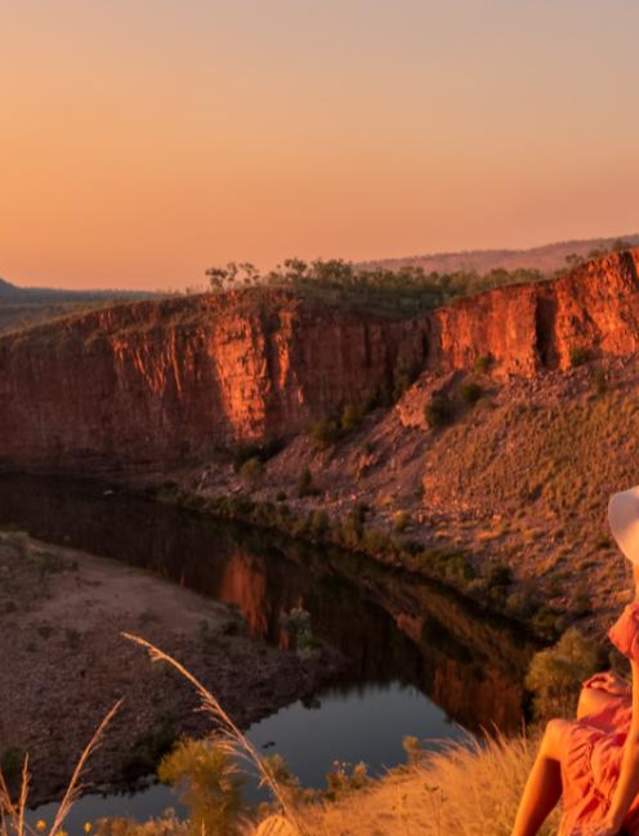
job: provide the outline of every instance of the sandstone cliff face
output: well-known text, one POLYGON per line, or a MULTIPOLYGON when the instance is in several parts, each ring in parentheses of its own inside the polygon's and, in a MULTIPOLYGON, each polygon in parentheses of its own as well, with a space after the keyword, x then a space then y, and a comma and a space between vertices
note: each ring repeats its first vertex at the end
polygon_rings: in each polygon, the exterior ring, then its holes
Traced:
POLYGON ((547 368, 568 368, 571 363, 571 350, 581 348, 597 353, 620 355, 634 353, 639 343, 639 249, 592 262, 559 279, 533 284, 499 288, 435 311, 431 318, 431 338, 428 365, 434 371, 468 368, 481 355, 491 355, 496 362, 494 372, 499 376, 514 374, 529 377, 547 368))
POLYGON ((424 323, 373 320, 303 304, 289 293, 272 293, 256 304, 245 291, 221 298, 208 296, 126 305, 35 329, 0 340, 0 458, 10 465, 63 467, 166 464, 207 455, 217 447, 295 434, 343 403, 365 401, 378 391, 392 387, 395 368, 420 367, 425 358, 424 323))
POLYGON ((293 435, 348 402, 362 402, 393 387, 407 370, 442 374, 470 367, 481 355, 492 355, 494 376, 533 376, 548 368, 567 368, 572 348, 616 355, 633 353, 639 344, 639 250, 609 256, 556 281, 497 289, 410 320, 394 321, 310 304, 283 290, 257 295, 249 291, 124 305, 47 325, 0 339, 0 461, 10 465, 76 469, 121 466, 151 467, 204 457, 218 447, 293 435))

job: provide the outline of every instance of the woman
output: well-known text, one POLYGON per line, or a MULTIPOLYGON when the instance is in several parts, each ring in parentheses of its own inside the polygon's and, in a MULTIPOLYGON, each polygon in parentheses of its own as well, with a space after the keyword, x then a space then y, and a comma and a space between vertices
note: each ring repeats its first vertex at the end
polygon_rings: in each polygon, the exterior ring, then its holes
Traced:
POLYGON ((520 803, 512 836, 535 836, 561 796, 563 812, 558 836, 639 836, 639 486, 613 495, 609 503, 608 516, 611 531, 621 550, 633 565, 635 597, 609 631, 608 638, 630 660, 633 686, 611 673, 597 674, 584 684, 575 721, 555 719, 549 722, 520 803))

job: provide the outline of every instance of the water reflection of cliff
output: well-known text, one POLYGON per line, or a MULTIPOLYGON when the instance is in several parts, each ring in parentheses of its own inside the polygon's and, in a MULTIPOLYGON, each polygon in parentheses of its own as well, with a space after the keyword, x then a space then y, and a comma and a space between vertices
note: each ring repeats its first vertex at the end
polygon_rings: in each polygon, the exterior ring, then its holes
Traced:
POLYGON ((523 675, 532 649, 502 623, 479 617, 457 598, 416 579, 378 567, 369 560, 327 549, 320 550, 281 541, 237 526, 224 525, 169 507, 116 495, 104 495, 103 489, 93 484, 19 477, 0 477, 0 524, 13 523, 38 537, 143 566, 219 600, 238 606, 253 634, 285 648, 289 639, 282 627, 282 615, 300 604, 310 612, 314 634, 339 648, 352 662, 339 688, 352 688, 355 684, 400 682, 417 686, 458 722, 471 728, 496 724, 505 730, 520 725, 523 675))

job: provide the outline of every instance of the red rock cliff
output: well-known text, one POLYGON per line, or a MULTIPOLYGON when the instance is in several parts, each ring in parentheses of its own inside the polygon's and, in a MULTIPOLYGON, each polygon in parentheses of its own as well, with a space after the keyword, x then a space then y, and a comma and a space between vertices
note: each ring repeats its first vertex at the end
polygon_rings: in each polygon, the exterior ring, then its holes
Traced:
POLYGON ((201 457, 219 446, 297 433, 342 404, 366 400, 380 390, 392 387, 395 369, 422 366, 425 357, 424 322, 391 322, 308 305, 286 292, 255 295, 246 291, 220 297, 204 296, 126 305, 49 325, 0 339, 0 458, 7 463, 76 467, 85 460, 88 465, 169 463, 185 457, 201 457))
POLYGON ((413 320, 393 321, 311 304, 283 291, 256 294, 251 291, 129 304, 46 325, 0 339, 0 461, 15 465, 59 467, 168 464, 186 457, 201 458, 218 446, 293 434, 347 402, 364 401, 378 392, 391 390, 404 369, 440 372, 472 366, 478 356, 489 354, 494 358, 494 375, 534 375, 548 368, 567 368, 572 348, 619 355, 635 352, 639 343, 639 250, 608 256, 559 279, 538 284, 505 287, 462 300, 413 320))

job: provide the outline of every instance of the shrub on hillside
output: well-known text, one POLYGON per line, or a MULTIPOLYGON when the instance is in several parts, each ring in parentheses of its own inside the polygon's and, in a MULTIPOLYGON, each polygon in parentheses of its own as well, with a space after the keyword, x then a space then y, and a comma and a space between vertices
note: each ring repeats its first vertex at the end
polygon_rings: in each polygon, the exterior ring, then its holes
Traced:
POLYGON ((308 524, 309 532, 313 537, 321 539, 327 534, 330 529, 330 521, 327 513, 325 510, 315 509, 309 514, 308 524))
POLYGON ((584 637, 577 628, 571 627, 566 631, 555 645, 539 652, 532 658, 525 681, 526 687, 534 696, 534 711, 537 719, 553 716, 574 716, 582 682, 601 668, 602 660, 599 647, 592 641, 584 637))
POLYGON ((473 405, 479 401, 483 394, 483 388, 478 383, 470 381, 463 384, 460 390, 460 394, 463 401, 469 405, 473 405))
POLYGON ((454 416, 453 404, 447 395, 441 393, 433 395, 425 408, 425 418, 427 423, 430 428, 435 429, 443 427, 451 423, 454 416))
POLYGON ((475 370, 479 373, 485 373, 491 368, 493 361, 493 357, 489 354, 485 354, 476 358, 474 366, 475 370))
POLYGON ((584 617, 592 613, 592 601, 590 593, 587 587, 584 585, 577 588, 574 597, 571 602, 571 613, 578 618, 584 617))
POLYGON ((341 417, 340 422, 341 429, 345 432, 349 432, 357 428, 361 423, 363 416, 363 410, 353 403, 345 404, 341 417))
POLYGON ((318 491, 314 484, 313 477, 308 467, 306 467, 299 476, 297 487, 297 493, 300 498, 304 498, 309 496, 316 495, 318 491))
POLYGON ((257 457, 253 457, 244 462, 240 469, 240 474, 243 480, 244 480, 254 486, 259 481, 263 474, 263 466, 261 461, 257 457))
POLYGON ((475 579, 476 573, 466 554, 461 550, 441 548, 431 548, 423 551, 412 560, 417 568, 423 570, 433 577, 462 586, 466 586, 475 579))
POLYGON ((311 426, 310 431, 310 435, 320 449, 325 449, 335 444, 340 439, 340 427, 337 421, 329 418, 325 418, 318 421, 311 426))
POLYGON ((508 615, 518 620, 527 621, 533 617, 540 609, 541 603, 539 599, 531 588, 523 587, 514 591, 508 595, 505 601, 505 608, 508 615))
POLYGON ((399 510, 394 513, 393 518, 393 527, 396 532, 402 532, 406 529, 410 522, 410 515, 405 511, 399 510))
POLYGON ((486 578, 490 587, 508 587, 513 581, 513 574, 511 569, 507 564, 499 562, 494 562, 489 567, 486 573, 486 578))
POLYGON ((261 464, 276 456, 282 449, 285 443, 280 439, 273 439, 262 444, 248 444, 238 446, 233 452, 233 465, 236 472, 241 471, 243 465, 251 459, 257 459, 261 464))
POLYGON ((357 509, 353 509, 345 518, 342 522, 340 529, 340 539, 343 545, 349 548, 356 549, 361 547, 364 531, 364 519, 357 509))
POLYGON ((419 367, 417 363, 402 356, 398 361, 395 368, 394 373, 393 400, 397 402, 401 397, 415 381, 419 374, 419 367))
POLYGON ((584 364, 591 359, 591 352, 587 347, 581 346, 575 346, 570 349, 570 360, 571 366, 576 367, 584 364))

